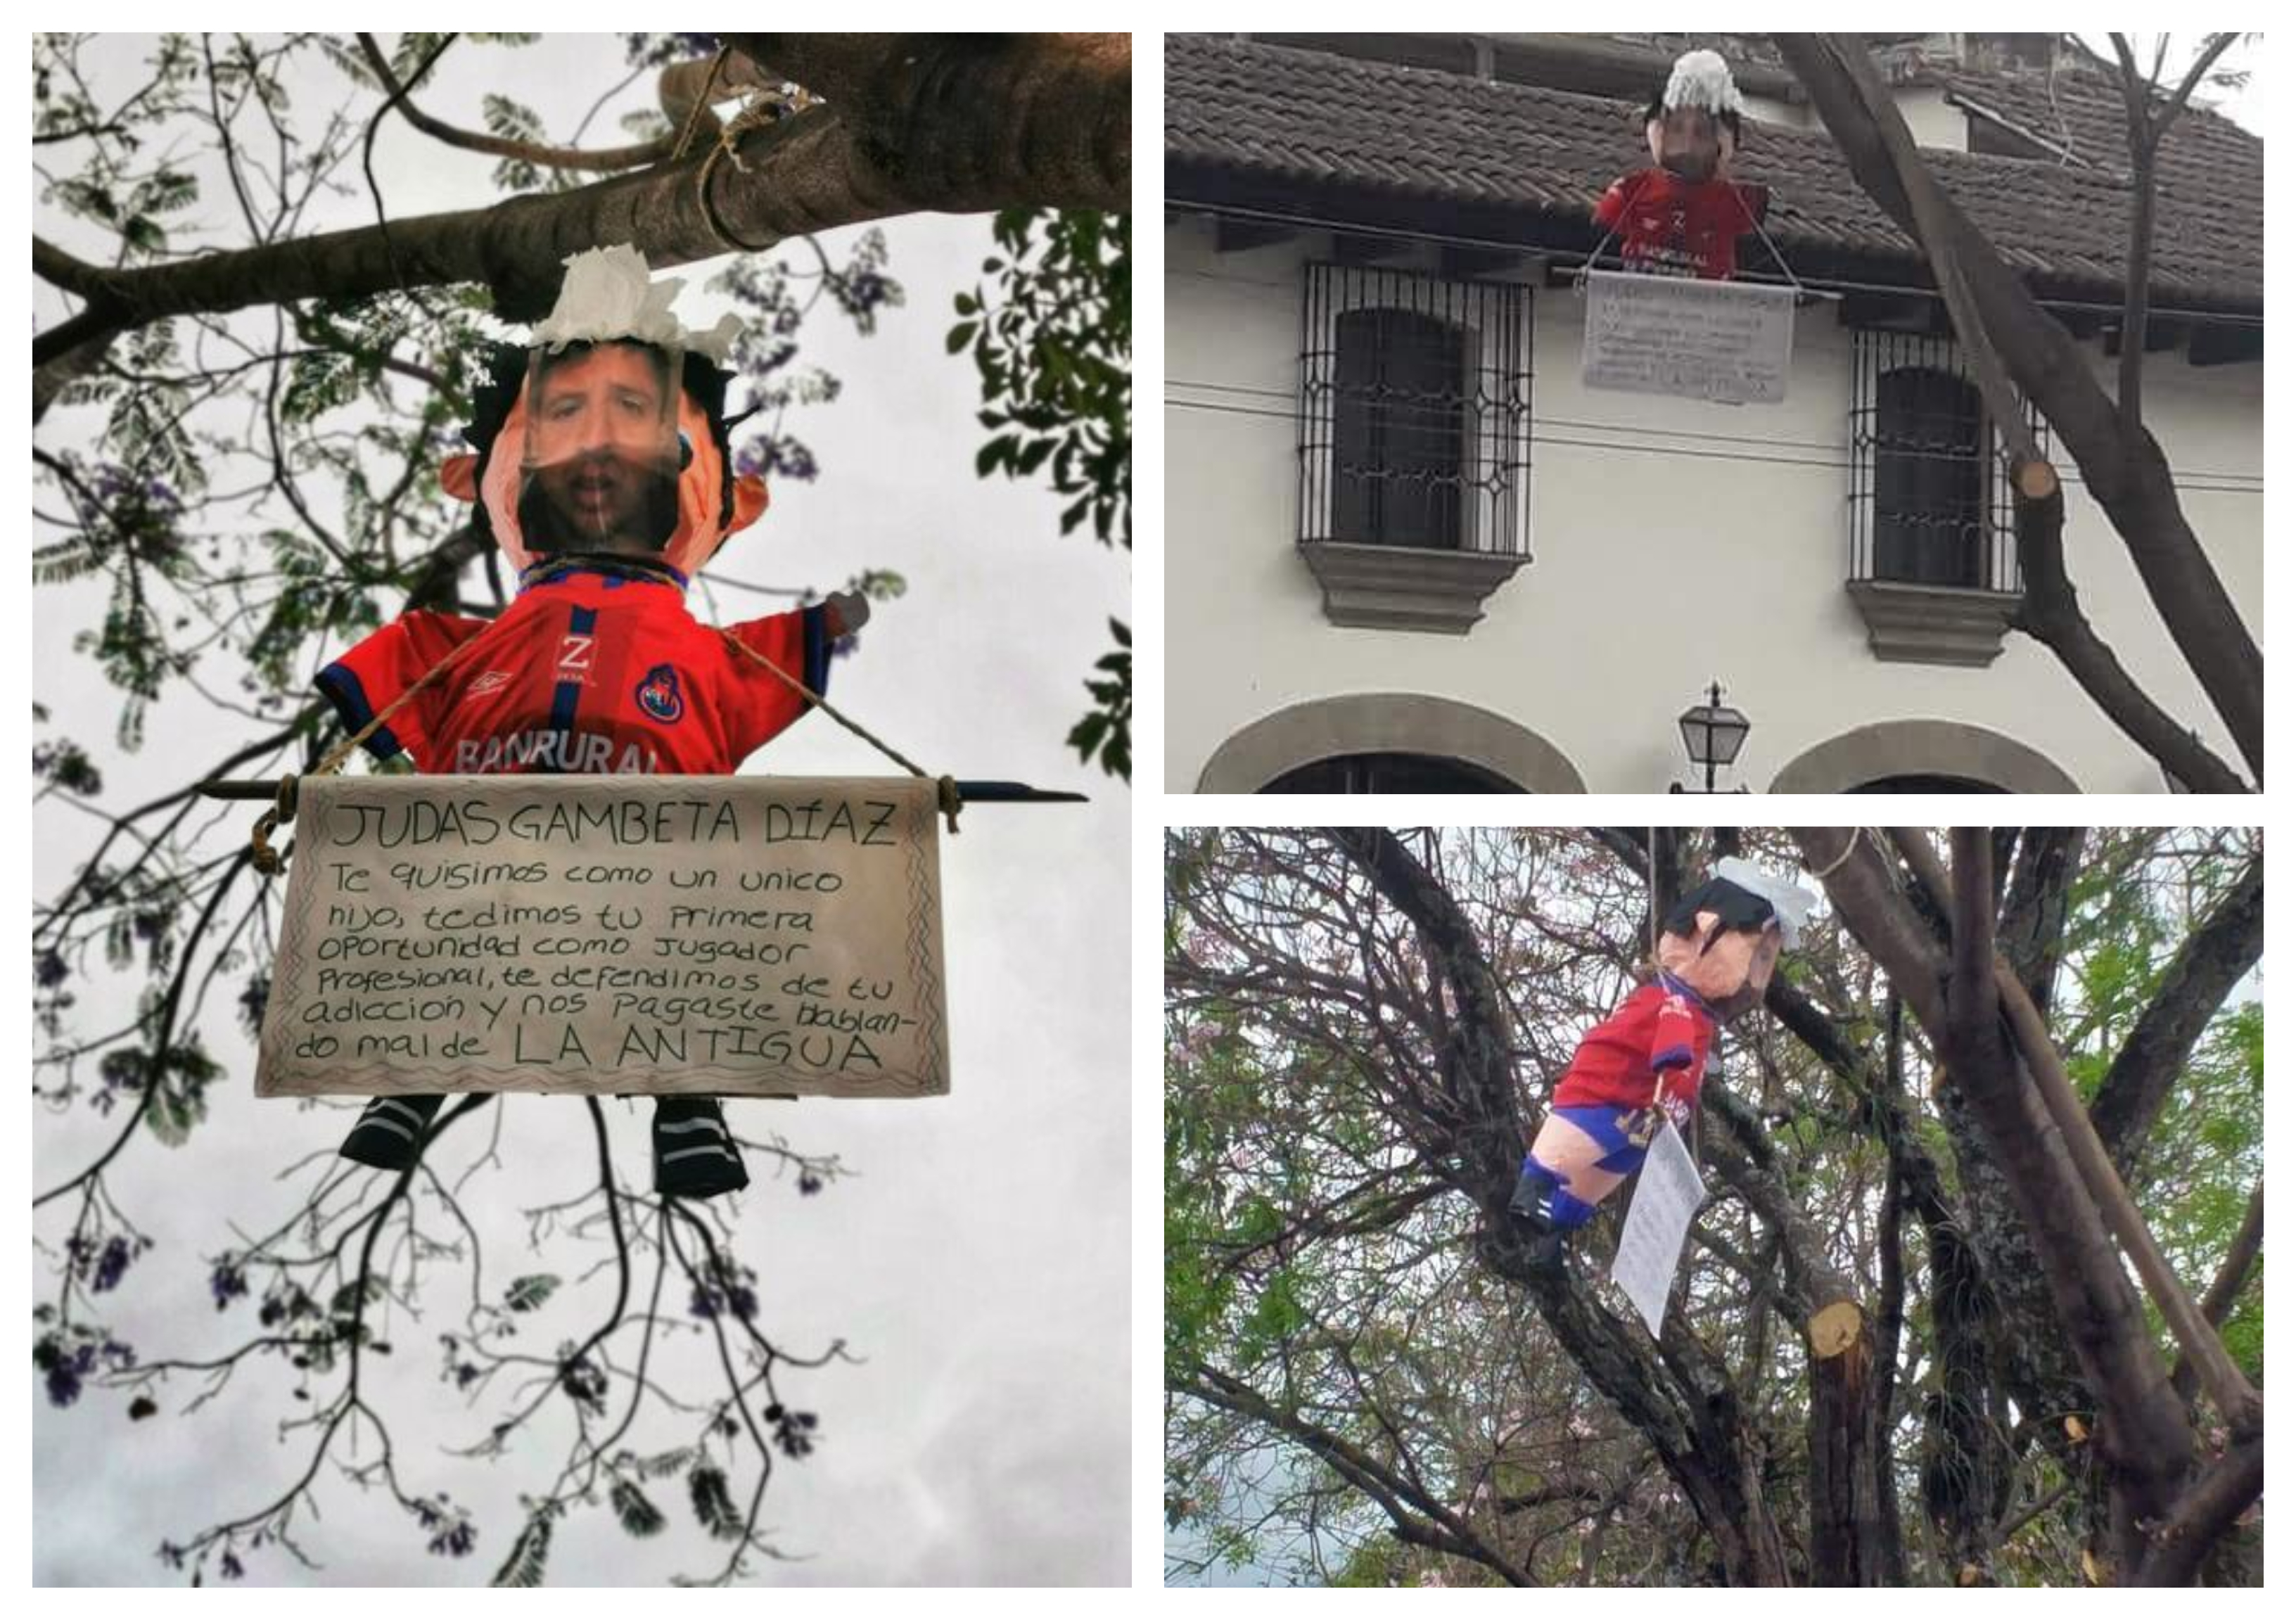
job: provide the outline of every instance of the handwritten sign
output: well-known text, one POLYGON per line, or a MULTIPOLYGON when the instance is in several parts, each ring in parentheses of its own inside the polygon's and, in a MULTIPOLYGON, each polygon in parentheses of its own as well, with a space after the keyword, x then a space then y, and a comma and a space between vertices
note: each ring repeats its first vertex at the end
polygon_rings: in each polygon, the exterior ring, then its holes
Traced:
POLYGON ((1655 1338, 1659 1333, 1690 1222, 1707 1193, 1692 1158, 1671 1123, 1663 1121, 1647 1152, 1613 1263, 1611 1279, 1629 1297, 1655 1338))
POLYGON ((510 1091, 913 1098, 948 1091, 934 785, 913 780, 517 775, 305 779, 299 790, 291 872, 258 1062, 258 1095, 510 1091))
POLYGON ((1792 358, 1793 290, 1714 281, 1593 271, 1587 275, 1587 318, 1582 356, 1582 380, 1587 388, 1657 393, 1730 404, 1782 402, 1792 358))

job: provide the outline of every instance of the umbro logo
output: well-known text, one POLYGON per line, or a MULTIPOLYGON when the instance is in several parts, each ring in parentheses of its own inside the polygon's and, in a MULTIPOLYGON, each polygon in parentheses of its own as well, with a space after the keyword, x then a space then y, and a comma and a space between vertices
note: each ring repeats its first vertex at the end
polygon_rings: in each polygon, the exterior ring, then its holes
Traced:
POLYGON ((512 676, 506 671, 487 671, 472 682, 466 691, 465 697, 476 697, 496 691, 509 683, 512 676))

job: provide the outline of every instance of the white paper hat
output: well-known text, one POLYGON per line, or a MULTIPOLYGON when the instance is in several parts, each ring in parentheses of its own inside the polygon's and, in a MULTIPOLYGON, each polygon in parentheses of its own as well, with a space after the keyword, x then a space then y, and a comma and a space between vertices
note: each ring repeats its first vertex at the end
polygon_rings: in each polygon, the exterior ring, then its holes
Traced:
POLYGON ((1744 112, 1742 100, 1724 59, 1710 48, 1687 52, 1675 62, 1662 97, 1662 104, 1669 110, 1685 107, 1699 108, 1713 114, 1744 112))
POLYGON ((1715 875, 1768 901, 1776 913, 1784 946, 1791 949, 1798 945, 1800 928, 1816 904, 1816 896, 1788 880, 1772 876, 1742 858, 1729 856, 1718 862, 1715 875))
POLYGON ((579 252, 563 260, 566 272, 556 305, 546 318, 534 327, 531 346, 556 350, 574 341, 596 342, 625 338, 666 349, 696 351, 724 366, 733 340, 742 331, 740 318, 727 314, 707 331, 689 331, 669 307, 685 283, 678 276, 652 280, 646 259, 634 246, 623 244, 579 252))

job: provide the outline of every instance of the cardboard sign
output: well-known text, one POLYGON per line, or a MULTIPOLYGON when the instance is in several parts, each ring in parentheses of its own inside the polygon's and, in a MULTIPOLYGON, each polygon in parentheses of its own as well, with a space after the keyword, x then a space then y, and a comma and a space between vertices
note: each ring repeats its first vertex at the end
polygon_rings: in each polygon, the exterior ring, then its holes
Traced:
POLYGON ((1587 316, 1582 355, 1582 381, 1589 388, 1663 394, 1728 404, 1783 402, 1792 358, 1793 290, 1706 280, 1590 270, 1587 275, 1587 316))
POLYGON ((1647 1152, 1613 1263, 1611 1279, 1628 1296, 1655 1338, 1659 1335, 1689 1224, 1707 1194, 1694 1163, 1670 1121, 1663 1121, 1647 1152))
POLYGON ((598 1093, 916 1097, 948 1091, 934 784, 909 779, 505 775, 307 779, 299 784, 290 880, 256 1074, 258 1095, 525 1091, 598 1093))

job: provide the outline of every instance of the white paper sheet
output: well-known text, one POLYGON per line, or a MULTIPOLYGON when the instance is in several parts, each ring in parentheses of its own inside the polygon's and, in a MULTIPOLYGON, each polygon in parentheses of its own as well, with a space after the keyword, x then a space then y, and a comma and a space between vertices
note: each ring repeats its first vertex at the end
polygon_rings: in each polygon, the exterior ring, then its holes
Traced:
POLYGON ((1693 1160, 1670 1122, 1663 1122, 1649 1148, 1613 1264, 1611 1280, 1629 1296, 1654 1337, 1658 1335, 1690 1222, 1707 1194, 1693 1160))

